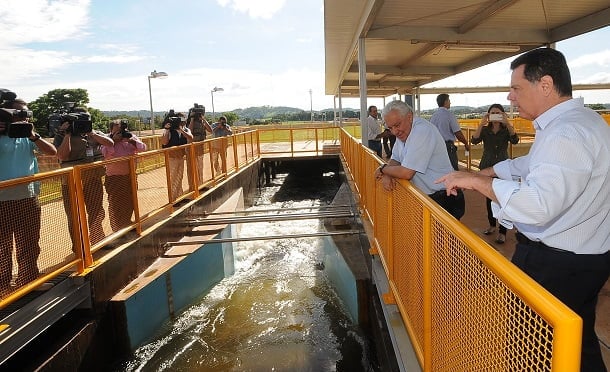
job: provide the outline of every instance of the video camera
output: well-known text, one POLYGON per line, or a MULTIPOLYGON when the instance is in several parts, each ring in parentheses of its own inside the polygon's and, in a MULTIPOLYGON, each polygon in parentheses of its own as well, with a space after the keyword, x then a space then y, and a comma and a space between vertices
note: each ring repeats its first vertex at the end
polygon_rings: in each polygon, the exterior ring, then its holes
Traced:
POLYGON ((52 137, 59 132, 59 128, 63 122, 69 121, 70 125, 65 131, 67 133, 71 133, 74 135, 79 135, 91 132, 92 130, 92 123, 90 114, 87 112, 80 112, 78 108, 76 108, 74 102, 67 102, 65 106, 65 110, 57 111, 53 113, 49 116, 49 133, 52 137))
POLYGON ((0 121, 6 123, 7 127, 7 135, 11 138, 24 138, 28 137, 32 134, 33 128, 33 124, 25 120, 32 117, 32 111, 26 110, 18 110, 14 109, 0 108, 0 121), (16 119, 19 121, 14 121, 16 119))
POLYGON ((189 109, 189 110, 187 118, 187 122, 191 123, 190 122, 191 118, 199 116, 203 116, 205 113, 205 106, 194 103, 193 107, 189 109))
POLYGON ((170 109, 168 113, 165 116, 162 125, 163 126, 168 123, 170 124, 170 129, 177 130, 181 124, 182 118, 176 115, 174 109, 170 109))
POLYGON ((120 124, 121 134, 122 138, 130 138, 134 135, 130 132, 129 131, 129 121, 126 119, 121 119, 120 124))
MULTIPOLYGON (((7 128, 7 135, 11 138, 25 138, 30 136, 33 130, 33 124, 28 122, 27 119, 32 117, 32 111, 27 110, 4 108, 0 108, 0 121, 5 123, 7 128)), ((8 89, 0 88, 0 105, 3 105, 7 101, 14 101, 18 95, 8 89)))
POLYGON ((4 88, 0 88, 0 103, 2 103, 5 101, 11 101, 15 100, 17 96, 16 93, 4 88))

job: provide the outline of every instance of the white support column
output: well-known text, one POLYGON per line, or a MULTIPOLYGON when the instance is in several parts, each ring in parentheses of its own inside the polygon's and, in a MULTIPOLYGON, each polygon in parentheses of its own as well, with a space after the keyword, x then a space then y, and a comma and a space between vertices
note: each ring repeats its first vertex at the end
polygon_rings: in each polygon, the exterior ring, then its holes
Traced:
POLYGON ((367 93, 366 70, 365 38, 360 37, 358 41, 358 56, 359 78, 360 107, 360 115, 362 139, 361 140, 364 146, 368 145, 366 137, 365 120, 368 116, 367 109, 367 93))
POLYGON ((342 107, 342 100, 341 87, 339 87, 339 92, 338 96, 339 102, 339 118, 340 126, 343 126, 342 107))

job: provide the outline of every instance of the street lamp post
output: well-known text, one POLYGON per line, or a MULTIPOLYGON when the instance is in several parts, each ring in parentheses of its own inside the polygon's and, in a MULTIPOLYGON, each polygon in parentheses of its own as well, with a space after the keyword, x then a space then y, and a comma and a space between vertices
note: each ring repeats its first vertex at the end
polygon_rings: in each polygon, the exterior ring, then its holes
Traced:
POLYGON ((310 99, 310 117, 312 123, 313 121, 313 114, 312 97, 312 89, 309 89, 310 99))
POLYGON ((169 75, 168 74, 164 72, 157 72, 155 69, 148 77, 149 92, 150 106, 150 110, 151 112, 150 123, 153 136, 155 134, 154 121, 154 115, 152 99, 151 81, 151 78, 165 78, 169 75))
POLYGON ((220 92, 224 91, 224 89, 220 87, 214 87, 211 91, 211 101, 213 114, 212 116, 212 120, 213 122, 215 118, 214 101, 214 92, 220 92))

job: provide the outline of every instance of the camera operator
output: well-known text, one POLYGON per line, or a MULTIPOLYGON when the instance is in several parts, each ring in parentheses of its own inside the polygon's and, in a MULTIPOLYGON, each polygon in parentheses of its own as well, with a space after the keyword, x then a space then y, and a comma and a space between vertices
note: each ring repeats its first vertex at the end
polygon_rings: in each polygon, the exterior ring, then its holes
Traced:
MULTIPOLYGON (((0 189, 0 212, 3 218, 0 224, 0 296, 9 293, 13 270, 12 253, 14 242, 18 273, 15 283, 20 286, 37 279, 39 272, 37 262, 40 252, 40 245, 41 209, 38 199, 40 188, 39 181, 10 187, 4 187, 0 189)), ((21 99, 17 99, 14 93, 7 94, 3 89, 1 102, 2 112, 0 120, 0 181, 8 180, 32 175, 38 172, 38 164, 35 152, 39 152, 49 155, 56 155, 55 147, 43 139, 32 128, 28 136, 24 138, 12 138, 7 135, 9 127, 13 122, 21 122, 24 118, 13 115, 12 110, 28 110, 26 102, 21 99)))
MULTIPOLYGON (((57 155, 62 167, 69 167, 89 163, 103 159, 101 146, 114 146, 113 140, 101 132, 91 128, 90 116, 85 108, 76 108, 72 111, 77 115, 69 114, 62 117, 62 122, 53 142, 57 149, 57 155), (76 125, 83 122, 87 123, 84 129, 76 125), (88 121, 83 119, 89 117, 88 121), (81 134, 82 130, 87 132, 81 134)), ((103 167, 95 167, 82 173, 82 184, 91 244, 95 244, 105 237, 102 225, 105 214, 102 203, 103 199, 103 191, 102 178, 105 173, 103 167)), ((62 191, 64 206, 67 216, 71 214, 69 191, 67 184, 62 184, 62 191)), ((72 233, 72 219, 68 217, 68 225, 72 233)), ((75 237, 71 235, 74 249, 74 241, 75 237)))
MULTIPOLYGON (((161 138, 162 148, 167 148, 184 145, 193 141, 193 136, 190 131, 186 126, 186 120, 183 113, 179 113, 175 114, 171 109, 164 119, 164 131, 161 138)), ((174 200, 183 194, 182 182, 184 174, 184 151, 173 151, 169 153, 169 164, 171 191, 171 200, 174 200)))
POLYGON ((205 118, 205 107, 202 105, 194 104, 194 107, 190 110, 188 120, 187 118, 188 127, 191 132, 193 136, 193 142, 198 142, 206 140, 206 131, 212 133, 212 129, 209 123, 205 118))
MULTIPOLYGON (((226 138, 222 138, 214 141, 212 146, 213 152, 213 157, 214 169, 219 173, 222 167, 222 172, 225 173, 227 172, 226 165, 226 156, 227 152, 228 142, 226 138), (223 164, 219 164, 219 156, 220 154, 221 162, 223 164)), ((221 116, 218 121, 212 125, 212 129, 213 137, 216 138, 224 137, 232 135, 233 133, 230 127, 227 123, 227 120, 225 116, 221 116)))
MULTIPOLYGON (((134 211, 133 195, 129 163, 128 161, 123 161, 106 164, 106 171, 105 186, 108 197, 108 211, 112 230, 115 232, 131 224, 131 218, 134 211)), ((114 146, 102 146, 102 154, 106 160, 115 158, 131 156, 146 150, 146 145, 135 135, 128 130, 128 124, 126 120, 117 119, 110 122, 110 131, 109 136, 114 142, 114 146)))

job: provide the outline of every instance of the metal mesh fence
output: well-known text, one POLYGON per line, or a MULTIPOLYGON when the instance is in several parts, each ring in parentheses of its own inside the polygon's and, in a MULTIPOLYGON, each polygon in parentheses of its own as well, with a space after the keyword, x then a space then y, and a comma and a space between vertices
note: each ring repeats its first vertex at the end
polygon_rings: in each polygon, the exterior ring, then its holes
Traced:
POLYGON ((372 216, 371 221, 375 235, 373 240, 387 275, 391 291, 383 299, 395 299, 422 368, 433 371, 562 371, 577 370, 579 366, 581 321, 574 313, 478 237, 450 216, 445 211, 407 182, 401 180, 393 192, 384 194, 379 183, 371 184, 378 159, 345 132, 342 136, 342 151, 356 185, 365 216, 372 216), (390 215, 391 221, 386 228, 384 216, 390 215), (359 167, 362 157, 367 166, 359 167), (352 151, 355 143, 359 151, 352 151))

